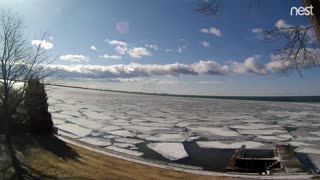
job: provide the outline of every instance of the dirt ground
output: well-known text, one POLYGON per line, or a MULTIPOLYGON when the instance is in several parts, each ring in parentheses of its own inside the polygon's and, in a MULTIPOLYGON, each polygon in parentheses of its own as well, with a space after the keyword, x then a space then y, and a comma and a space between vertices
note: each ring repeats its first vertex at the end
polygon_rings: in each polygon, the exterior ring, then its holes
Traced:
POLYGON ((25 169, 28 179, 32 179, 35 177, 39 177, 42 179, 212 179, 233 179, 231 178, 227 178, 198 175, 173 171, 149 166, 127 161, 93 152, 64 142, 57 138, 39 137, 33 137, 25 136, 23 137, 15 137, 14 142, 16 150, 21 157, 21 166, 25 169))

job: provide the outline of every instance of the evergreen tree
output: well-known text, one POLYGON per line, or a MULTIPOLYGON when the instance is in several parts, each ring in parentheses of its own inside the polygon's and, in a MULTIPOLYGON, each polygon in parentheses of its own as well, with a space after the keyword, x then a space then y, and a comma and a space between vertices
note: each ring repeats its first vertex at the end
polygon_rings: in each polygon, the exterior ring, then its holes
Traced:
POLYGON ((44 84, 40 82, 41 81, 37 78, 33 79, 29 79, 28 82, 26 90, 25 99, 25 106, 27 113, 27 125, 30 132, 35 133, 49 133, 49 134, 53 133, 53 123, 51 117, 51 113, 48 112, 47 93, 46 95, 44 84))

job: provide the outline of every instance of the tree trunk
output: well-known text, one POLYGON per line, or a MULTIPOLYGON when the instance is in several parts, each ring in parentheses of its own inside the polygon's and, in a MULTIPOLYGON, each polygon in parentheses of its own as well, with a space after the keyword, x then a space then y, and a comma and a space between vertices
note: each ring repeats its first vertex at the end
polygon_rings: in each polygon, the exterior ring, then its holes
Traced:
POLYGON ((13 147, 11 138, 12 134, 11 117, 9 101, 9 92, 7 88, 7 84, 6 83, 4 84, 5 88, 3 106, 5 122, 6 143, 11 161, 15 171, 16 176, 18 180, 24 180, 22 173, 22 169, 20 165, 19 159, 17 158, 13 147))
POLYGON ((18 180, 24 180, 23 173, 22 175, 23 171, 20 164, 19 160, 16 155, 13 147, 10 133, 7 133, 6 136, 6 142, 8 150, 12 163, 13 166, 15 171, 16 176, 18 180))
POLYGON ((308 6, 312 6, 313 8, 313 15, 311 15, 309 16, 315 31, 317 38, 319 47, 320 45, 320 0, 303 0, 303 3, 305 7, 308 6))

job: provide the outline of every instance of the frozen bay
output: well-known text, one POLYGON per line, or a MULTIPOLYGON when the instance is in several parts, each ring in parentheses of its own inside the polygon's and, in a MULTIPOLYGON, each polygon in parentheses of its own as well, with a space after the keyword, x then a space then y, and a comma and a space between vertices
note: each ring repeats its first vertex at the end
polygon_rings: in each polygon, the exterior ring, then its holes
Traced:
POLYGON ((237 149, 243 144, 247 144, 247 148, 255 149, 264 148, 271 149, 278 143, 289 144, 295 148, 298 155, 302 153, 306 156, 312 156, 314 160, 314 165, 319 167, 320 147, 320 136, 319 132, 320 116, 320 104, 312 103, 303 103, 281 102, 213 99, 184 97, 175 97, 108 92, 70 88, 54 87, 48 92, 49 100, 49 109, 52 114, 54 123, 62 134, 81 141, 108 149, 142 157, 178 163, 195 165, 214 170, 222 170, 221 167, 211 167, 202 161, 207 158, 213 163, 217 155, 221 156, 220 160, 225 159, 230 155, 230 149, 237 149))

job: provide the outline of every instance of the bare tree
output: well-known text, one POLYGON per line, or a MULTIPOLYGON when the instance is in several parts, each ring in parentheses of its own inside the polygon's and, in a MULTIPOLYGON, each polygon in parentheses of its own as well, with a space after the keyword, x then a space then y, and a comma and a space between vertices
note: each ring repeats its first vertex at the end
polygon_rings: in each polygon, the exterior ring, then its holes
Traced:
POLYGON ((44 69, 48 61, 48 57, 46 50, 42 48, 42 43, 45 37, 45 33, 42 37, 41 41, 36 47, 31 44, 31 42, 24 39, 23 32, 23 22, 21 17, 14 13, 8 10, 2 10, 0 16, 0 78, 0 102, 2 113, 2 117, 4 121, 4 129, 6 133, 6 142, 11 153, 10 155, 15 169, 19 179, 20 179, 21 171, 16 163, 16 158, 14 154, 11 142, 11 135, 13 131, 12 126, 12 120, 14 116, 15 109, 22 104, 27 84, 28 79, 36 77, 41 79, 46 76, 44 69))
POLYGON ((273 50, 273 55, 277 58, 273 59, 275 60, 281 61, 285 63, 285 65, 281 72, 282 73, 288 73, 295 70, 302 76, 301 68, 308 67, 316 65, 320 55, 314 44, 315 40, 313 39, 311 34, 312 30, 312 24, 307 26, 297 26, 279 27, 272 30, 266 31, 263 32, 263 39, 268 40, 276 41, 284 39, 286 43, 283 47, 273 50))
MULTIPOLYGON (((302 0, 305 7, 309 6, 313 6, 313 15, 310 15, 311 24, 306 26, 287 26, 277 27, 271 30, 266 30, 262 31, 264 40, 274 40, 279 41, 284 40, 284 46, 280 48, 274 50, 273 54, 278 58, 276 59, 282 62, 287 66, 280 73, 288 73, 296 69, 301 76, 301 67, 312 66, 320 63, 320 56, 319 51, 315 47, 320 45, 320 0, 302 0), (314 29, 315 36, 312 35, 314 29), (313 39, 316 38, 317 40, 313 39)), ((216 15, 219 9, 220 2, 216 0, 200 0, 200 7, 196 7, 196 11, 206 15, 216 15)), ((253 1, 259 6, 259 0, 253 1)))

